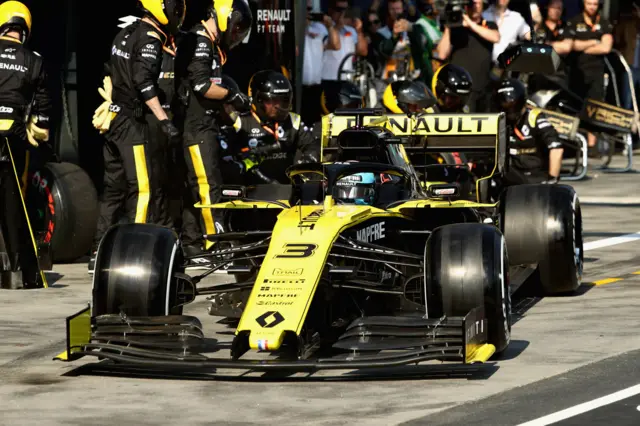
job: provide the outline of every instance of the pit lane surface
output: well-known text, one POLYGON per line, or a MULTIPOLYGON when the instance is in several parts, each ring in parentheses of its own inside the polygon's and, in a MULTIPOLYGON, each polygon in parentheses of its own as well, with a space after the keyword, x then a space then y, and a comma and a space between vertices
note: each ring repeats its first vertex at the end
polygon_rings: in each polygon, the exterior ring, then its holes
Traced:
MULTIPOLYGON (((512 344, 504 358, 474 374, 461 372, 453 376, 429 373, 428 367, 412 367, 381 372, 370 380, 350 380, 339 372, 318 373, 309 378, 302 375, 283 380, 282 376, 241 375, 236 372, 223 379, 192 378, 186 381, 171 377, 128 378, 116 375, 91 374, 79 366, 96 360, 89 359, 70 364, 50 360, 64 348, 64 318, 82 308, 91 298, 91 284, 86 272, 86 264, 56 266, 49 278, 55 281, 50 290, 0 291, 0 424, 63 424, 67 425, 158 424, 358 424, 459 424, 470 419, 484 419, 490 424, 513 425, 538 418, 634 385, 640 347, 640 315, 635 300, 640 300, 640 274, 639 239, 629 237, 617 245, 590 244, 595 248, 585 253, 585 283, 578 295, 570 297, 522 300, 517 307, 512 344), (571 385, 570 371, 579 368, 573 375, 593 377, 608 371, 609 379, 571 385), (619 364, 619 369, 609 369, 604 359, 629 352, 611 361, 619 364), (501 416, 501 409, 506 403, 514 414, 501 416), (462 418, 452 417, 457 412, 466 413, 462 418)), ((640 188, 640 175, 599 175, 595 179, 574 184, 582 200, 585 239, 588 243, 640 232, 640 198, 635 198, 640 188)), ((207 335, 223 341, 230 341, 229 330, 207 315, 204 300, 188 306, 185 314, 200 315, 207 335)), ((631 415, 620 405, 600 407, 609 414, 631 415)), ((616 404, 640 404, 640 394, 616 404)), ((559 424, 572 424, 588 417, 576 417, 559 424)), ((597 409, 580 416, 597 415, 597 409)), ((610 416, 609 423, 619 424, 610 416)))

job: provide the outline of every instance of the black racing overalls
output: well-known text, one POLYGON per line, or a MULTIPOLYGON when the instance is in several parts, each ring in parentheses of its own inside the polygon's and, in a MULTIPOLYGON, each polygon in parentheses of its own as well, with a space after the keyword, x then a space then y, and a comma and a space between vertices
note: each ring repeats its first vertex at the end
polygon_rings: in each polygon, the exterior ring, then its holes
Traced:
POLYGON ((245 152, 248 156, 244 169, 239 165, 231 165, 228 161, 224 163, 225 171, 225 176, 234 176, 226 170, 240 170, 244 184, 262 184, 271 182, 285 184, 291 183, 285 173, 287 168, 299 162, 315 161, 319 156, 320 147, 309 129, 302 123, 301 118, 298 114, 290 113, 284 121, 266 124, 262 122, 254 112, 244 116, 237 116, 233 126, 235 134, 229 143, 233 143, 233 150, 240 153, 245 152), (252 149, 273 146, 278 144, 280 146, 272 152, 254 159, 250 154, 252 149))
POLYGON ((506 185, 540 183, 548 179, 549 163, 549 151, 553 149, 562 148, 562 143, 557 132, 544 113, 535 108, 526 111, 510 130, 509 135, 509 170, 504 178, 506 185))
MULTIPOLYGON (((204 96, 213 84, 221 84, 222 66, 227 58, 212 35, 203 24, 198 24, 184 36, 178 48, 177 65, 176 70, 179 90, 188 92, 187 103, 183 120, 184 157, 187 168, 187 178, 192 198, 191 204, 211 205, 219 201, 222 178, 219 166, 219 143, 217 139, 219 130, 215 118, 216 111, 224 106, 222 102, 208 99, 204 96)), ((185 246, 202 246, 202 234, 216 234, 214 212, 209 208, 197 208, 193 210, 200 225, 199 231, 189 226, 183 228, 182 239, 185 246)), ((207 249, 211 244, 205 241, 204 245, 207 249)))
POLYGON ((51 100, 47 88, 46 78, 42 58, 36 53, 23 46, 20 41, 11 37, 0 36, 0 287, 11 287, 22 284, 26 287, 42 286, 36 254, 20 194, 26 195, 29 168, 33 169, 34 158, 38 158, 37 149, 27 141, 27 118, 36 116, 38 128, 48 129, 51 110, 51 100))
POLYGON ((104 191, 98 227, 94 243, 94 250, 109 226, 113 223, 119 209, 123 207, 126 218, 129 222, 167 224, 166 216, 167 212, 160 176, 157 172, 157 162, 154 158, 160 151, 158 141, 153 139, 148 120, 149 110, 145 102, 159 95, 158 81, 163 61, 163 48, 168 38, 157 26, 142 20, 138 20, 122 30, 115 38, 111 50, 111 57, 108 65, 113 87, 113 100, 112 111, 116 114, 112 121, 109 129, 105 134, 106 141, 104 149, 105 173, 104 191))

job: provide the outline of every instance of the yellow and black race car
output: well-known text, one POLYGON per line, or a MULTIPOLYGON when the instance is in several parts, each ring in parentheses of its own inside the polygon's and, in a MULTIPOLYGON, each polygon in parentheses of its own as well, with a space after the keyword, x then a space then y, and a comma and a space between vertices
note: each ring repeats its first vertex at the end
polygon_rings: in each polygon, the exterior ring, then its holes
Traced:
POLYGON ((144 224, 131 224, 112 227, 102 240, 97 254, 92 306, 67 319, 67 350, 56 358, 67 361, 90 355, 138 368, 196 371, 223 368, 278 370, 359 369, 401 365, 437 360, 466 364, 484 362, 508 348, 511 331, 511 295, 527 271, 537 270, 540 283, 549 294, 575 291, 581 282, 583 253, 580 205, 573 189, 560 185, 526 185, 507 188, 496 203, 483 203, 483 182, 505 172, 507 150, 504 114, 467 115, 385 116, 381 110, 343 110, 323 122, 323 155, 332 162, 300 164, 288 169, 291 185, 223 188, 224 201, 211 207, 224 211, 224 233, 207 236, 217 247, 210 253, 211 269, 200 276, 186 276, 179 238, 170 229, 144 224), (214 295, 210 313, 239 317, 229 358, 210 357, 200 320, 182 314, 183 306, 199 295, 214 295), (448 151, 465 152, 477 161, 491 162, 487 176, 475 176, 466 168, 453 165, 430 165, 418 173, 409 160, 413 154, 448 151), (205 288, 198 285, 202 277, 224 268, 237 278, 235 283, 205 288), (399 138, 407 133, 418 138, 399 138))

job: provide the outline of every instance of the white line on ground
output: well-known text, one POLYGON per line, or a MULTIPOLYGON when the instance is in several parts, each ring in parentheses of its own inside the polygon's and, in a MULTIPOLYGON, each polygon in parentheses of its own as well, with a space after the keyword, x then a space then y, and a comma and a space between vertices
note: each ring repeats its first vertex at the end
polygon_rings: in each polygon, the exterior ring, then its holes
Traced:
POLYGON ((616 402, 630 397, 635 395, 640 394, 640 385, 634 386, 594 400, 586 402, 552 414, 518 425, 519 426, 547 426, 558 422, 584 413, 616 402))
POLYGON ((612 246, 626 243, 640 240, 640 232, 630 234, 598 240, 589 242, 583 243, 583 250, 585 251, 597 249, 612 246))
POLYGON ((587 196, 579 197, 580 204, 584 205, 597 204, 625 205, 640 205, 640 197, 607 197, 587 196))

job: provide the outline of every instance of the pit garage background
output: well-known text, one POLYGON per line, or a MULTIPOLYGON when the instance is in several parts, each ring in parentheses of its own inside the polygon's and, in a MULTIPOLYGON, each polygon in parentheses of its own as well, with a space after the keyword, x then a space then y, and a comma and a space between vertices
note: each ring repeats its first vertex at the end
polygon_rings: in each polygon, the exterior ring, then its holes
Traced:
MULTIPOLYGON (((21 0, 31 9, 33 16, 33 29, 31 46, 45 58, 49 74, 55 110, 51 141, 61 160, 78 164, 88 172, 100 193, 102 188, 102 138, 92 126, 92 116, 95 109, 102 101, 96 89, 102 84, 104 62, 108 60, 112 39, 119 30, 119 18, 132 15, 139 16, 136 0, 87 1, 83 0, 21 0)), ((306 9, 306 0, 248 0, 254 15, 254 25, 248 40, 232 51, 224 68, 224 72, 234 77, 242 89, 246 88, 251 75, 258 70, 272 68, 283 72, 288 75, 296 89, 294 109, 299 112, 301 102, 299 86, 302 67, 306 9), (258 10, 275 10, 279 9, 290 10, 289 19, 275 23, 276 32, 264 32, 265 23, 258 20, 258 10)), ((209 0, 188 0, 188 12, 186 28, 190 28, 201 14, 209 0)), ((620 3, 627 0, 603 0, 603 14, 614 19, 617 15, 620 3)), ((528 0, 512 0, 513 7, 517 10, 528 7, 528 0)), ((328 0, 313 0, 314 7, 326 11, 328 0)), ((353 0, 353 6, 366 10, 369 0, 353 0)))

